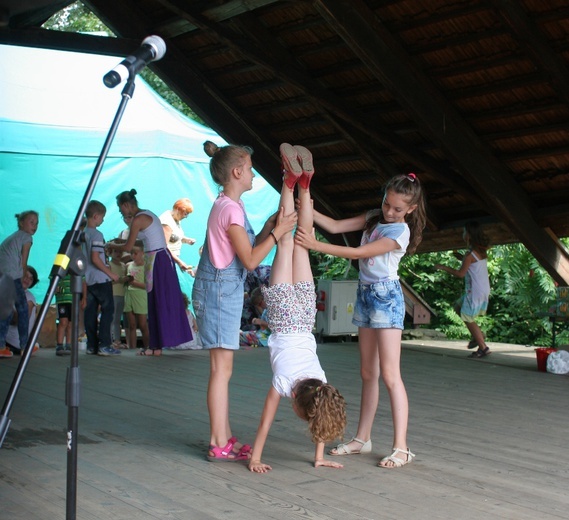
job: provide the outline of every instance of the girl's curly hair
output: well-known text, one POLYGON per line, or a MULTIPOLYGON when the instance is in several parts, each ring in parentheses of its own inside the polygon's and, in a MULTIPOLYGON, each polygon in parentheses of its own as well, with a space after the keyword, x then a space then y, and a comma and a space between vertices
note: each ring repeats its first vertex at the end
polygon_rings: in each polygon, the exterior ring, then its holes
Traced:
POLYGON ((345 400, 336 388, 316 378, 302 380, 295 385, 293 399, 297 411, 308 423, 313 443, 331 441, 335 439, 342 439, 346 425, 346 419, 345 400))

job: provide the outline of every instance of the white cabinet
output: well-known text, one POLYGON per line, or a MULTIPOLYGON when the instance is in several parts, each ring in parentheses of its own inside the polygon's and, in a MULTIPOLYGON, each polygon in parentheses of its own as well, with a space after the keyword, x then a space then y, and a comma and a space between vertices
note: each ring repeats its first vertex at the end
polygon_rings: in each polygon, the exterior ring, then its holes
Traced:
POLYGON ((354 311, 358 282, 357 280, 318 280, 317 300, 316 333, 320 336, 357 334, 358 328, 352 322, 354 311))

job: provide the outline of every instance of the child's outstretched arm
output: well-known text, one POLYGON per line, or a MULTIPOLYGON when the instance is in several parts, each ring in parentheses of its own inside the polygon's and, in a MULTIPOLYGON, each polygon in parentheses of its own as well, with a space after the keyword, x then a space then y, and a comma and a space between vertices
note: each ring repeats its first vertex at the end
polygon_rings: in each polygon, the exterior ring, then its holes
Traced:
POLYGON ((260 473, 265 473, 272 469, 270 466, 261 462, 262 452, 271 426, 277 411, 280 400, 280 396, 272 385, 266 398, 260 422, 254 443, 251 458, 248 464, 250 471, 260 473))
POLYGON ((467 254, 463 257, 461 266, 459 270, 454 269, 450 267, 441 264, 437 264, 433 267, 438 270, 442 270, 458 278, 463 278, 465 277, 470 265, 474 262, 474 258, 472 254, 467 254))
POLYGON ((335 461, 327 460, 324 457, 324 453, 325 445, 322 441, 315 444, 315 451, 314 466, 315 468, 322 467, 330 467, 339 469, 343 468, 343 464, 339 463, 335 461))
POLYGON ((400 248, 399 244, 395 240, 385 237, 357 247, 342 246, 318 241, 311 230, 307 230, 299 226, 296 231, 295 238, 295 243, 305 248, 343 258, 351 259, 372 258, 400 248))
POLYGON ((315 225, 330 233, 336 234, 357 231, 364 229, 366 224, 366 215, 364 214, 350 218, 337 220, 327 216, 315 210, 313 210, 314 221, 315 225))

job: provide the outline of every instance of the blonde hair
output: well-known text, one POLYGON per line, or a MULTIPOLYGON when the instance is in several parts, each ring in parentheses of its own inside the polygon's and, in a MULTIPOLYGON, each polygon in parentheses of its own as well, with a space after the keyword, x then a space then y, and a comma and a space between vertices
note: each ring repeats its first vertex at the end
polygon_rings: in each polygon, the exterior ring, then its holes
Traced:
POLYGON ((210 172, 214 182, 221 186, 225 186, 229 181, 232 169, 243 165, 247 157, 253 155, 253 149, 247 146, 235 145, 228 145, 219 147, 211 141, 206 141, 203 146, 206 154, 211 157, 210 164, 210 172))
POLYGON ((342 440, 346 424, 345 400, 336 388, 315 378, 302 380, 295 385, 293 399, 297 410, 307 422, 313 443, 328 442, 338 438, 342 440))

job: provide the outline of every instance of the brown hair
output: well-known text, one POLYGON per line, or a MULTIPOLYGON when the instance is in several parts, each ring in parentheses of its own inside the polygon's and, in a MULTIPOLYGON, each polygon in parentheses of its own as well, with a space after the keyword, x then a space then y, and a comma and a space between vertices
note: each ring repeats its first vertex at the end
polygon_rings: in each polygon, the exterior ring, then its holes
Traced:
POLYGON ((135 249, 140 251, 144 251, 144 243, 142 240, 136 239, 133 245, 132 251, 136 250, 135 249))
POLYGON ((250 298, 251 303, 256 306, 260 305, 264 298, 262 292, 261 287, 256 287, 251 291, 250 298))
POLYGON ((464 229, 468 237, 468 245, 473 249, 477 249, 485 251, 489 248, 490 244, 490 240, 484 230, 480 223, 476 221, 469 221, 464 225, 464 229))
POLYGON ((132 190, 122 192, 118 195, 116 197, 117 205, 119 206, 126 203, 132 204, 133 202, 138 207, 138 203, 136 197, 137 191, 134 189, 130 189, 132 190))
POLYGON ((295 385, 293 398, 298 412, 308 421, 309 429, 313 442, 328 442, 338 438, 342 439, 346 424, 345 400, 335 387, 314 378, 302 380, 295 385))
POLYGON ((214 143, 210 141, 206 141, 203 146, 206 154, 211 157, 210 164, 210 172, 214 182, 221 186, 225 186, 229 181, 232 169, 243 165, 247 156, 253 155, 253 149, 247 146, 235 145, 228 145, 219 147, 214 143))
MULTIPOLYGON (((406 201, 410 206, 415 205, 417 206, 415 210, 405 216, 405 219, 410 229, 410 241, 406 252, 411 255, 415 252, 422 239, 422 233, 426 223, 426 210, 423 190, 420 182, 417 176, 413 173, 396 175, 390 179, 384 189, 384 193, 391 191, 404 197, 406 201)), ((383 216, 381 210, 378 214, 374 214, 366 223, 366 231, 370 233, 381 220, 383 216)))
POLYGON ((32 282, 29 287, 30 289, 34 287, 39 281, 38 274, 35 268, 29 265, 27 267, 28 272, 31 274, 32 278, 32 282))
POLYGON ((106 209, 105 205, 100 202, 96 200, 91 200, 88 204, 86 209, 85 214, 87 218, 90 218, 97 214, 106 214, 106 209))
POLYGON ((38 219, 39 219, 39 213, 34 210, 27 210, 22 212, 14 215, 17 220, 18 227, 20 230, 24 222, 28 217, 33 215, 34 216, 38 219))

